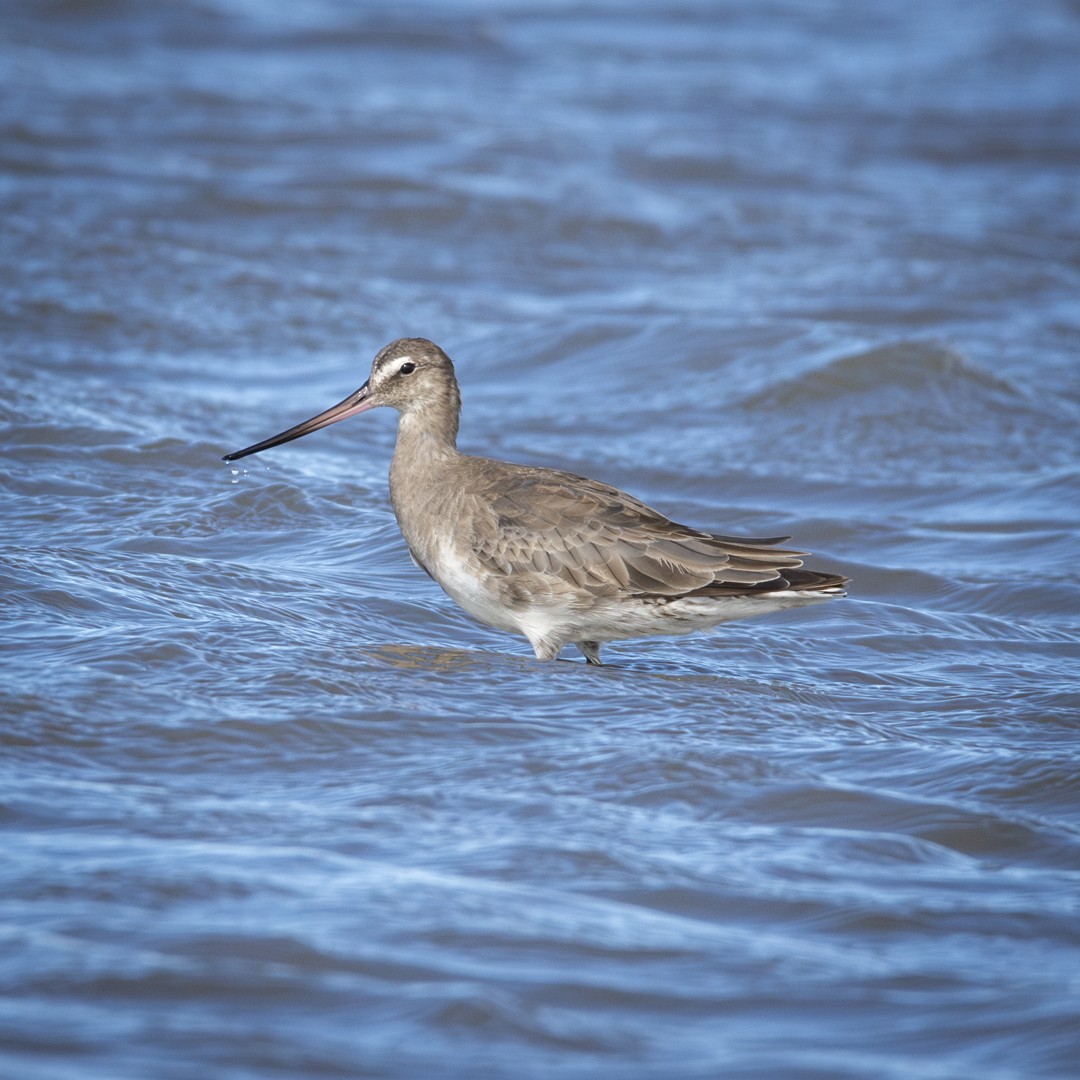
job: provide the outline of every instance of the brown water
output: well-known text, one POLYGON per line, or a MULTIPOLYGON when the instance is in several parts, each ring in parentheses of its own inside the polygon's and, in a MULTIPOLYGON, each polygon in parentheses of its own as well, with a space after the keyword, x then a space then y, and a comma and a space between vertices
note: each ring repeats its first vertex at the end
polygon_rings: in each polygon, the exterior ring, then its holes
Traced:
POLYGON ((23 1079, 264 1077, 1017 1078, 1077 1076, 1080 1052, 1080 798, 1076 557, 1080 504, 1080 7, 1063 2, 665 4, 375 3, 26 3, 7 3, 0 24, 0 309, 3 313, 3 724, 0 730, 0 1076, 23 1079), (625 487, 684 522, 728 532, 792 533, 821 566, 852 575, 852 599, 703 636, 610 646, 610 668, 535 664, 525 643, 472 624, 407 558, 387 501, 393 415, 380 411, 230 468, 218 457, 321 410, 361 383, 375 349, 401 334, 433 337, 454 356, 465 393, 464 450, 578 470, 625 487))

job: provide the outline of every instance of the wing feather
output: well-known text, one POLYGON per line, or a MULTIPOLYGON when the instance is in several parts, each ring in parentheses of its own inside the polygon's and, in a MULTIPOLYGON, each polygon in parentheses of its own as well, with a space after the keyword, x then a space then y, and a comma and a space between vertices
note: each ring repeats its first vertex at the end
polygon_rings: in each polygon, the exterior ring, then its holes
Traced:
POLYGON ((706 589, 738 592, 757 587, 786 587, 781 572, 800 566, 803 553, 776 547, 789 537, 740 537, 712 534, 680 525, 618 489, 571 474, 523 466, 482 467, 486 459, 472 459, 478 463, 476 497, 468 501, 468 535, 475 556, 492 571, 507 575, 534 573, 554 576, 597 595, 625 592, 645 596, 671 597, 706 589))

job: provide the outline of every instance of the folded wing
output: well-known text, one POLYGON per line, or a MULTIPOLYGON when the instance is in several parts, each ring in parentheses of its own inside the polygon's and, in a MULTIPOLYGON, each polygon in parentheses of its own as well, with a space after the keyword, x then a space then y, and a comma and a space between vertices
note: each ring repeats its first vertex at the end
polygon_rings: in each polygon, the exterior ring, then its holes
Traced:
POLYGON ((503 471, 498 487, 471 501, 469 512, 473 551, 488 569, 512 575, 533 571, 553 575, 597 595, 616 593, 674 597, 696 592, 750 593, 790 587, 782 572, 800 567, 804 553, 777 548, 789 537, 735 537, 711 534, 680 525, 616 488, 567 473, 522 467, 508 477, 503 471))

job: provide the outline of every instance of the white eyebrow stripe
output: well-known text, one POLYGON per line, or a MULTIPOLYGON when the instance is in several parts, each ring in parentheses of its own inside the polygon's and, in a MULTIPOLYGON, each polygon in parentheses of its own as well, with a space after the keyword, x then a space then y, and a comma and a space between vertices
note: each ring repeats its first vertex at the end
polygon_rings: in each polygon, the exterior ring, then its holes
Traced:
POLYGON ((385 368, 389 366, 393 366, 395 371, 400 369, 403 364, 407 362, 417 363, 411 355, 396 355, 398 356, 384 358, 377 362, 376 369, 381 372, 385 368))

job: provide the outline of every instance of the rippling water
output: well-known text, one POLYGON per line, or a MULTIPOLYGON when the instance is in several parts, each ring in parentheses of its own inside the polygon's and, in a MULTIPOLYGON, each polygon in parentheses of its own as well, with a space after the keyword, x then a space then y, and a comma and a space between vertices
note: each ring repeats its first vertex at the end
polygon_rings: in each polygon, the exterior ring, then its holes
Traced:
POLYGON ((0 1075, 13 1078, 496 1077, 1015 1078, 1075 1076, 1080 1058, 1080 713, 1077 690, 1080 379, 1080 8, 1066 0, 874 3, 471 3, 67 2, 9 2, 0 27, 0 309, 3 313, 3 724, 0 730, 0 1075), (378 347, 400 335, 432 336, 455 357, 465 394, 463 449, 585 472, 626 488, 680 520, 726 532, 791 532, 821 566, 852 575, 852 599, 699 637, 612 645, 607 668, 534 663, 526 643, 473 624, 407 560, 386 496, 394 417, 380 411, 231 468, 219 456, 313 414, 357 387, 378 347))

